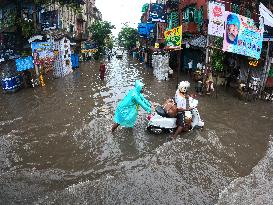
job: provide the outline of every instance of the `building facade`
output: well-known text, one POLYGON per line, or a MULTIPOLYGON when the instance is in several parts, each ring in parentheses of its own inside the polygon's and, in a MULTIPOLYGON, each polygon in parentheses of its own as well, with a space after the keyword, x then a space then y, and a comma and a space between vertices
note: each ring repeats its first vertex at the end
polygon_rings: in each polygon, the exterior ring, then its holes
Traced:
POLYGON ((52 12, 56 13, 58 21, 58 29, 62 29, 70 34, 75 38, 81 40, 86 40, 89 38, 89 34, 88 29, 93 22, 97 20, 101 20, 102 18, 100 11, 96 8, 95 4, 95 0, 86 0, 81 3, 80 8, 79 10, 76 10, 70 7, 64 6, 62 6, 56 3, 52 5, 47 6, 46 11, 48 12, 52 12))

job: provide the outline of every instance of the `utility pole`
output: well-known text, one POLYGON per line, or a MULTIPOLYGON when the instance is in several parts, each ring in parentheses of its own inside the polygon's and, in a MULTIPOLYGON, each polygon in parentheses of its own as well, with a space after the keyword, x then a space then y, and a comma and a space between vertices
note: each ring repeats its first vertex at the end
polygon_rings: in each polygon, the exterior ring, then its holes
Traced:
MULTIPOLYGON (((177 54, 177 86, 180 81, 179 78, 180 80, 181 70, 181 56, 182 52, 181 49, 182 49, 181 47, 179 51, 178 49, 177 54)), ((181 27, 182 25, 182 17, 181 12, 182 14, 182 8, 180 7, 181 3, 181 1, 179 1, 178 7, 179 19, 179 23, 181 27)), ((183 29, 182 31, 182 37, 183 35, 183 29)), ((182 45, 180 46, 182 47, 182 45)))
MULTIPOLYGON (((208 70, 209 58, 209 51, 210 53, 209 47, 210 43, 209 45, 210 38, 209 33, 207 28, 207 35, 206 50, 205 64, 205 68, 203 76, 203 89, 204 87, 207 75, 208 70)), ((207 15, 209 19, 209 6, 207 6, 207 15)), ((209 5, 209 1, 207 4, 209 5)))
MULTIPOLYGON (((270 61, 271 59, 269 55, 270 47, 270 41, 268 41, 267 46, 267 51, 265 63, 263 77, 261 83, 261 87, 259 92, 260 96, 265 87, 266 81, 267 80, 270 69, 271 62, 270 61)), ((271 4, 269 0, 268 5, 269 9, 271 8, 271 4)))

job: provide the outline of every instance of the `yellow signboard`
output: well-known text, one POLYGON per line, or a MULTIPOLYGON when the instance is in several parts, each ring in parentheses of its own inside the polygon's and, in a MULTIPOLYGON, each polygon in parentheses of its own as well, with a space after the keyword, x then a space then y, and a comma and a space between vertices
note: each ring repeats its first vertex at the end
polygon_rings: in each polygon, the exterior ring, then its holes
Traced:
POLYGON ((257 67, 259 63, 259 61, 257 60, 250 60, 249 63, 250 66, 257 67))
POLYGON ((155 48, 159 48, 159 43, 155 43, 155 48))
POLYGON ((99 50, 97 49, 83 49, 82 48, 81 53, 95 53, 99 50))
POLYGON ((166 31, 165 30, 164 35, 166 43, 166 47, 170 49, 181 49, 182 41, 182 26, 177 27, 166 31))

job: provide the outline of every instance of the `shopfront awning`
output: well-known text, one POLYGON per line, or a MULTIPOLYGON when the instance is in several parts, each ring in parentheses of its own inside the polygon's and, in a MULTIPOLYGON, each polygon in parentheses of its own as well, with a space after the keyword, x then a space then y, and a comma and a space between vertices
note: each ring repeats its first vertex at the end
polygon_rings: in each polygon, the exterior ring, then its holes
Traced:
POLYGON ((192 37, 183 39, 182 41, 186 46, 187 47, 188 45, 196 48, 205 49, 207 44, 207 38, 205 36, 201 35, 201 36, 192 37))

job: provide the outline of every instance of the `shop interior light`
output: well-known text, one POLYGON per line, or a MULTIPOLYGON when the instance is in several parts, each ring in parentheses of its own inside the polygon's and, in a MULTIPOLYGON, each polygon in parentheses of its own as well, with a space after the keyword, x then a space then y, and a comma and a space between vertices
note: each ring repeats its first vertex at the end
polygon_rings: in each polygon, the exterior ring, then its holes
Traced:
POLYGON ((249 63, 250 66, 257 67, 259 62, 258 60, 250 60, 249 63))

